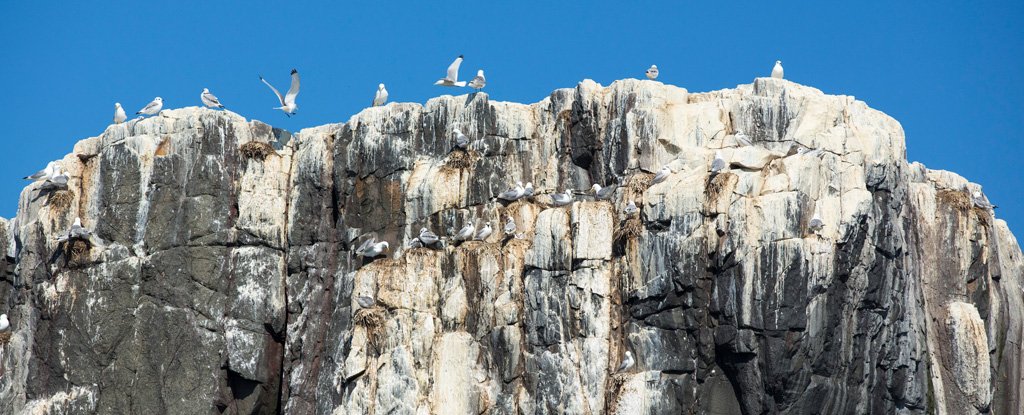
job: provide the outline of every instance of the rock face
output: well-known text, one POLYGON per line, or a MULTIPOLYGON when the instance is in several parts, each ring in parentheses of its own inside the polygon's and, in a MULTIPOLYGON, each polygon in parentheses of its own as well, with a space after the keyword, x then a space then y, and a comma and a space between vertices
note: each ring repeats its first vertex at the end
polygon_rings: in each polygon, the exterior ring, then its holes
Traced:
POLYGON ((531 105, 489 101, 484 93, 366 109, 347 122, 289 133, 230 113, 188 107, 115 126, 78 144, 62 163, 72 176, 67 193, 40 195, 34 183, 23 191, 16 219, 0 222, 0 236, 9 243, 0 300, 13 325, 0 360, 0 413, 574 414, 707 413, 1022 413, 1022 264, 1020 248, 1004 222, 971 204, 967 191, 980 188, 954 174, 906 162, 903 132, 898 122, 858 101, 774 78, 700 95, 653 81, 619 81, 605 88, 588 80, 531 105), (441 250, 408 247, 423 226, 445 237, 469 222, 491 223, 496 231, 485 241, 445 242, 441 250), (618 183, 610 202, 581 196, 570 206, 550 207, 550 193, 618 183), (59 245, 54 239, 78 217, 104 243, 59 245), (506 205, 492 198, 517 181, 534 183, 535 196, 506 205), (367 260, 353 252, 369 236, 391 243, 385 257, 367 260), (469 152, 451 151, 455 124, 473 140, 469 152), (715 176, 707 171, 717 150, 730 165, 715 176), (650 186, 651 176, 667 163, 674 171, 666 181, 650 186), (635 366, 615 373, 626 350, 635 355, 635 366), (755 146, 737 147, 732 133, 743 130, 755 146), (826 224, 817 234, 807 229, 813 215, 826 224), (638 217, 622 212, 631 199, 641 208, 638 217), (504 236, 506 219, 514 219, 518 235, 504 236), (797 154, 795 144, 821 150, 819 154, 797 154), (372 307, 359 306, 360 295, 375 299, 372 307))

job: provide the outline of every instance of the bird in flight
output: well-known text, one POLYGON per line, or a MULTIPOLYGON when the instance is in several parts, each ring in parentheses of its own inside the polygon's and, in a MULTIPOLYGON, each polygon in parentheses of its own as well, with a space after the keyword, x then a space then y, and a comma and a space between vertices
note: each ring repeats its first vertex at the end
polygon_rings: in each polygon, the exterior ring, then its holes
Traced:
POLYGON ((466 87, 466 82, 464 81, 458 82, 458 74, 459 68, 463 60, 463 55, 459 55, 448 68, 445 77, 435 82, 435 85, 438 85, 452 87, 466 87))
POLYGON ((281 106, 273 108, 282 110, 288 116, 295 115, 297 110, 296 97, 299 93, 300 81, 299 75, 296 69, 292 69, 291 74, 291 84, 287 94, 282 97, 279 91, 275 88, 260 75, 260 80, 268 86, 277 96, 281 106))

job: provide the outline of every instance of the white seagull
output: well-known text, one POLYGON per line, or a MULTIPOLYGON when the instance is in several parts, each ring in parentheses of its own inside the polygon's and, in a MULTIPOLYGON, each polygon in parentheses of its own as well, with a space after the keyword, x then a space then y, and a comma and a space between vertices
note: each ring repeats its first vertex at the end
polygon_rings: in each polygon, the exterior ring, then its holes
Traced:
POLYGON ((456 143, 455 145, 457 148, 465 150, 469 146, 470 142, 469 138, 462 133, 458 128, 454 131, 456 143))
POLYGON ((372 258, 377 256, 389 249, 389 242, 384 241, 377 243, 375 238, 371 238, 366 241, 356 250, 356 254, 368 258, 372 258))
POLYGON ((291 85, 286 95, 282 97, 279 91, 275 88, 261 76, 259 78, 264 83, 275 93, 281 105, 281 107, 272 108, 282 110, 288 116, 294 115, 296 112, 298 107, 295 101, 298 93, 299 93, 300 81, 299 75, 296 69, 292 69, 291 74, 291 85))
POLYGON ((737 143, 743 146, 751 146, 752 142, 750 141, 749 137, 740 130, 736 130, 734 137, 737 143))
POLYGON ((599 184, 594 184, 592 187, 596 199, 603 200, 608 199, 615 194, 616 186, 614 185, 602 188, 599 184))
POLYGON ((666 164, 658 171, 654 177, 651 182, 652 185, 660 183, 667 179, 667 178, 672 172, 671 168, 666 164))
POLYGON ((474 239, 480 241, 484 241, 492 234, 493 230, 491 225, 488 221, 485 226, 476 233, 474 239))
POLYGON ((567 189, 564 193, 558 194, 560 193, 553 194, 551 197, 552 201, 552 205, 559 207, 571 204, 574 198, 572 191, 567 189))
POLYGON ((378 90, 376 91, 375 96, 372 102, 372 106, 383 106, 387 102, 388 96, 388 92, 385 87, 383 83, 378 84, 378 90))
POLYGON ((982 192, 978 191, 971 192, 971 199, 974 206, 983 209, 993 209, 998 207, 998 206, 991 204, 989 200, 984 196, 982 192))
POLYGON ((475 226, 472 222, 463 227, 454 237, 454 241, 466 241, 472 239, 476 231, 475 226))
POLYGON ((515 186, 498 195, 497 198, 508 201, 513 201, 517 200, 521 198, 525 195, 526 189, 523 187, 522 182, 517 182, 515 186))
POLYGON ((0 314, 0 332, 5 332, 9 330, 10 328, 10 323, 7 314, 0 314))
POLYGON ((69 229, 65 233, 60 235, 56 238, 57 242, 62 243, 71 240, 88 240, 92 233, 82 226, 80 218, 76 217, 75 221, 69 229))
POLYGON ((478 71, 476 77, 470 81, 468 85, 472 88, 479 90, 486 86, 486 80, 484 75, 484 71, 482 69, 478 71))
POLYGON ((143 108, 136 113, 138 115, 154 115, 159 113, 162 108, 163 104, 161 97, 156 97, 153 101, 148 104, 143 108))
POLYGON ((818 212, 815 212, 813 216, 808 225, 808 228, 814 233, 818 233, 823 229, 825 225, 823 221, 818 212))
POLYGON ((777 60, 774 67, 773 68, 771 75, 772 78, 781 79, 783 79, 784 73, 782 65, 780 60, 777 60))
POLYGON ((513 218, 512 217, 508 217, 507 221, 504 227, 504 231, 506 235, 513 235, 516 231, 516 224, 513 218))
POLYGON ((458 74, 459 68, 463 60, 463 55, 459 55, 448 68, 445 77, 435 82, 435 85, 438 85, 452 87, 466 87, 466 82, 464 81, 458 82, 458 74))
POLYGON ((525 187, 523 197, 529 197, 533 195, 534 193, 534 187, 532 183, 533 182, 528 182, 525 187))
POLYGON ((113 119, 114 124, 119 124, 124 122, 127 118, 126 114, 122 107, 120 103, 115 103, 115 113, 113 119))
POLYGON ((802 146, 798 146, 797 153, 800 155, 812 157, 820 157, 824 152, 820 149, 810 149, 806 147, 802 146))
POLYGON ((421 229, 418 238, 425 246, 433 246, 439 241, 439 237, 434 233, 430 231, 425 227, 421 229))
POLYGON ((720 151, 716 151, 710 169, 711 173, 715 174, 719 173, 726 168, 726 163, 720 151))
POLYGON ((67 173, 62 170, 60 170, 58 174, 44 180, 42 185, 37 189, 41 192, 62 189, 67 189, 68 185, 69 177, 67 173))
POLYGON ((219 100, 216 96, 209 92, 208 88, 203 88, 201 95, 201 100, 204 105, 209 108, 226 108, 219 101, 219 100))
POLYGON ((29 180, 35 181, 46 180, 50 179, 59 174, 61 169, 61 161, 50 161, 44 169, 29 176, 24 177, 24 179, 29 180))
POLYGON ((622 361, 616 371, 616 373, 620 373, 629 369, 635 364, 631 351, 626 351, 622 361))
POLYGON ((651 80, 655 80, 658 76, 659 75, 659 71, 656 65, 652 65, 649 69, 647 69, 645 73, 647 78, 651 80))

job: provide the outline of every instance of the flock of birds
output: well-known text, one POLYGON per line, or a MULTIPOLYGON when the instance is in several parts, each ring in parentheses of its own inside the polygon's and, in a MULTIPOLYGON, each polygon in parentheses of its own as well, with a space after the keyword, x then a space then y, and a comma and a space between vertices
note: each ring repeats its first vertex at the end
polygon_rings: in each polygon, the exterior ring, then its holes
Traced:
MULTIPOLYGON (((24 178, 36 182, 43 182, 37 189, 40 193, 66 189, 70 177, 58 161, 52 161, 43 170, 24 178)), ((435 85, 450 87, 470 87, 479 91, 487 85, 483 69, 477 71, 477 75, 469 82, 458 80, 458 73, 464 57, 460 54, 449 66, 444 77, 436 81, 435 85)), ((282 111, 289 117, 297 113, 298 106, 296 102, 300 86, 299 72, 293 68, 291 72, 291 83, 287 93, 283 95, 260 75, 259 80, 267 85, 275 95, 280 106, 274 108, 282 111)), ((493 234, 493 228, 490 222, 479 228, 471 221, 458 230, 449 229, 450 239, 456 243, 470 241, 484 241, 493 234)), ((76 219, 67 231, 57 236, 56 241, 63 244, 78 240, 87 240, 93 245, 98 238, 82 225, 80 217, 76 219)), ((388 241, 377 241, 375 237, 369 237, 354 252, 360 256, 371 259, 383 254, 390 249, 388 241)), ((533 183, 518 183, 495 197, 505 202, 512 202, 534 196, 533 183)), ((417 237, 412 240, 410 247, 443 248, 445 240, 426 228, 422 228, 417 237)), ((557 207, 569 205, 575 200, 575 191, 568 189, 563 192, 550 195, 550 205, 557 207)), ((616 185, 604 187, 595 183, 591 189, 596 200, 609 200, 615 195, 616 185)), ((163 107, 162 97, 157 97, 135 114, 145 117, 159 114, 163 107)), ((716 151, 709 169, 712 176, 723 172, 729 165, 720 151, 716 151)), ((205 87, 199 97, 206 108, 221 109, 226 107, 205 87)), ((454 150, 466 150, 472 141, 456 127, 454 131, 454 150)), ((977 207, 985 209, 995 208, 980 191, 970 192, 972 204, 977 207)), ((387 104, 388 92, 382 82, 378 87, 372 102, 373 107, 387 104)), ((668 164, 657 171, 651 182, 651 186, 665 181, 673 172, 668 164)), ((816 210, 807 227, 814 233, 819 232, 826 226, 816 210)), ((515 221, 509 216, 503 230, 507 237, 519 238, 515 221)), ((822 150, 797 146, 796 153, 803 156, 816 157, 823 155, 822 150)), ((126 122, 127 116, 120 103, 115 103, 114 124, 126 122)), ((739 146, 753 146, 751 139, 741 131, 736 131, 733 136, 739 146)), ((617 371, 622 372, 633 366, 634 360, 631 352, 627 351, 617 371)), ((627 217, 638 215, 639 209, 633 200, 628 200, 623 210, 627 217)), ((782 79, 784 74, 781 61, 776 61, 771 73, 772 78, 782 79)), ((653 80, 659 76, 659 70, 655 64, 645 71, 646 78, 653 80)), ((4 313, 0 318, 0 332, 8 330, 11 325, 4 313)), ((368 297, 358 297, 357 302, 364 307, 373 306, 374 300, 368 297)))

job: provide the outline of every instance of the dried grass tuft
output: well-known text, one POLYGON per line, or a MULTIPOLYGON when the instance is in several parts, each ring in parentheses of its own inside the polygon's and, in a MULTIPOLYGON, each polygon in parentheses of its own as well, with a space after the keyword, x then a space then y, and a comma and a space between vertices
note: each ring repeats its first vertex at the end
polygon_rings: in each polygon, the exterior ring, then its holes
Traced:
POLYGON ((654 175, 650 173, 641 172, 631 176, 627 182, 625 195, 627 200, 638 200, 651 185, 654 175))
POLYGON ((274 148, 270 144, 256 141, 250 141, 240 146, 239 150, 242 155, 248 159, 255 159, 263 162, 267 156, 271 154, 277 154, 274 148))
POLYGON ((713 202, 718 200, 726 188, 728 188, 733 181, 738 181, 738 176, 732 173, 722 173, 714 176, 710 181, 707 188, 708 200, 713 202))
POLYGON ((614 236, 614 240, 634 239, 640 236, 643 230, 643 225, 641 221, 637 216, 626 220, 624 222, 616 232, 614 236))
POLYGON ((972 208, 973 204, 968 194, 962 191, 948 189, 938 190, 936 197, 937 201, 941 204, 945 204, 958 211, 966 211, 972 208))
POLYGON ((59 211, 66 211, 70 206, 74 199, 74 194, 69 190, 57 190, 49 193, 47 197, 47 205, 51 207, 51 209, 55 209, 59 211))
POLYGON ((373 306, 375 307, 363 308, 356 311, 354 318, 356 325, 365 327, 369 344, 375 350, 379 351, 383 337, 383 330, 385 319, 384 311, 381 307, 373 306))
POLYGON ((9 343, 11 338, 12 338, 13 333, 14 332, 10 330, 5 332, 0 332, 0 345, 5 345, 9 343))
POLYGON ((451 170, 459 170, 466 169, 472 166, 478 158, 475 153, 468 151, 456 149, 456 150, 451 151, 447 157, 444 167, 451 170))

